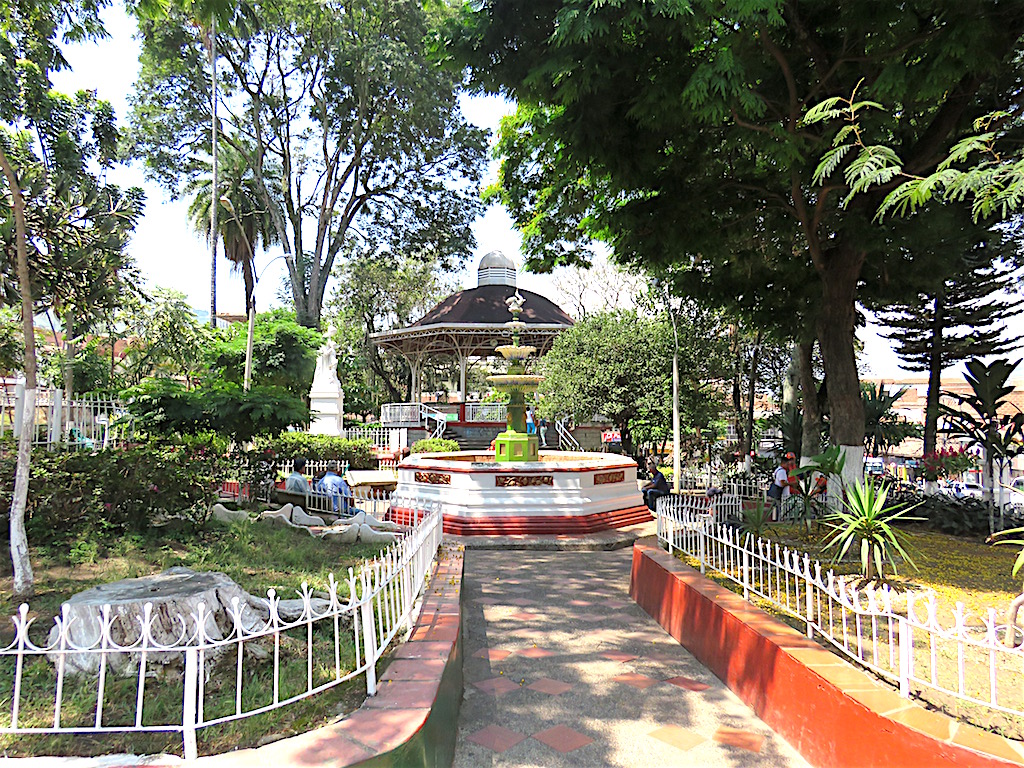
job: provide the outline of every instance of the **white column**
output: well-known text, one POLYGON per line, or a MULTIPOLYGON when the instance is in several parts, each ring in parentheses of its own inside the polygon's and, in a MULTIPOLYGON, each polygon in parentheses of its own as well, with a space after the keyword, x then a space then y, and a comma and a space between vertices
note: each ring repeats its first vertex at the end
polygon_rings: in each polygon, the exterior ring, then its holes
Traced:
POLYGON ((460 398, 462 402, 466 402, 468 398, 467 385, 467 370, 468 358, 460 352, 459 354, 460 372, 460 398))

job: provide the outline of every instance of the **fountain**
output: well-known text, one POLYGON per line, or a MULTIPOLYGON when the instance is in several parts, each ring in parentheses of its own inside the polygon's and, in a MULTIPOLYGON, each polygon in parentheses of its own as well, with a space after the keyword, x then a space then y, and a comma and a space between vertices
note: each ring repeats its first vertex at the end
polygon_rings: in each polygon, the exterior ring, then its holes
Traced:
POLYGON ((617 528, 649 520, 650 514, 637 487, 637 464, 631 459, 615 454, 584 452, 539 451, 538 436, 526 432, 526 395, 536 391, 544 377, 526 372, 526 361, 535 353, 535 347, 520 345, 520 333, 526 324, 519 320, 524 300, 518 291, 506 300, 513 319, 505 325, 510 329, 513 343, 495 348, 508 362, 507 373, 488 376, 488 381, 510 396, 506 430, 495 439, 495 454, 468 452, 417 454, 403 459, 398 466, 399 477, 392 508, 392 517, 398 522, 410 522, 412 504, 404 508, 401 499, 410 498, 439 502, 443 514, 445 532, 458 535, 581 534, 617 528))

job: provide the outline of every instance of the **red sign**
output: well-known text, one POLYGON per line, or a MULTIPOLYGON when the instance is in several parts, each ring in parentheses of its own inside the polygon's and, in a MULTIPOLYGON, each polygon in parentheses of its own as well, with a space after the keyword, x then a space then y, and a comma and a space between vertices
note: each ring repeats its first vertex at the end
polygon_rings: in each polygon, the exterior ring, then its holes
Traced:
POLYGON ((621 443, 621 433, 617 430, 607 430, 601 432, 601 439, 602 443, 621 443))

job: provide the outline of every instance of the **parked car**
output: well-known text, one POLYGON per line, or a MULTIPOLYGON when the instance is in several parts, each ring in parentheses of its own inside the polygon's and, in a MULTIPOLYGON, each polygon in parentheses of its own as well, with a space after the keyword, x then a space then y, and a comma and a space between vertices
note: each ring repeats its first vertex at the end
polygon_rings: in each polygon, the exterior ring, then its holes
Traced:
POLYGON ((956 498, 983 498, 984 492, 983 486, 979 483, 971 481, 957 481, 950 484, 950 491, 956 498))

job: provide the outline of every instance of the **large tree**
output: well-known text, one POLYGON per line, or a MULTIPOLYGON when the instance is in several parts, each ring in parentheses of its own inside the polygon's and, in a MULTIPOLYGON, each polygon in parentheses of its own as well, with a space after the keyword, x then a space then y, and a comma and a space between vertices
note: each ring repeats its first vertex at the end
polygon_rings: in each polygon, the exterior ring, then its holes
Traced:
MULTIPOLYGON (((318 327, 327 283, 337 257, 358 242, 372 241, 379 251, 426 254, 454 262, 470 251, 473 240, 470 225, 481 207, 476 188, 485 160, 485 136, 462 119, 457 102, 458 77, 437 66, 430 56, 433 26, 444 7, 407 0, 360 0, 340 6, 291 0, 245 3, 229 25, 218 24, 219 85, 224 97, 219 106, 220 138, 246 161, 286 257, 292 301, 300 324, 318 327)), ((204 34, 183 15, 173 11, 165 21, 142 24, 142 68, 133 112, 135 152, 145 158, 149 174, 177 195, 183 181, 196 178, 208 161, 210 115, 204 34)))
POLYGON ((842 179, 820 186, 814 177, 818 159, 840 126, 804 122, 807 111, 828 95, 859 93, 900 109, 868 119, 901 150, 907 168, 926 171, 942 158, 952 139, 1017 86, 1011 74, 1024 24, 1024 2, 837 3, 820 1, 603 3, 572 0, 492 0, 467 7, 458 49, 482 87, 501 91, 520 100, 520 113, 503 127, 503 196, 525 232, 525 244, 545 266, 576 257, 578 243, 597 236, 611 243, 619 260, 647 265, 677 265, 679 284, 692 294, 715 297, 764 317, 788 315, 796 303, 819 340, 827 376, 832 441, 858 457, 846 465, 859 474, 865 420, 854 353, 854 331, 858 291, 877 278, 893 235, 871 221, 884 190, 873 189, 843 205, 847 188, 842 179))
POLYGON ((909 370, 927 372, 929 377, 923 450, 925 454, 935 452, 942 371, 972 358, 1004 354, 1018 347, 1021 339, 1007 334, 1006 321, 1018 311, 1022 298, 1012 293, 1020 276, 1019 270, 1007 262, 990 263, 986 260, 980 264, 966 260, 961 270, 928 290, 922 291, 911 300, 892 307, 880 317, 890 330, 887 336, 895 342, 895 350, 909 370))

